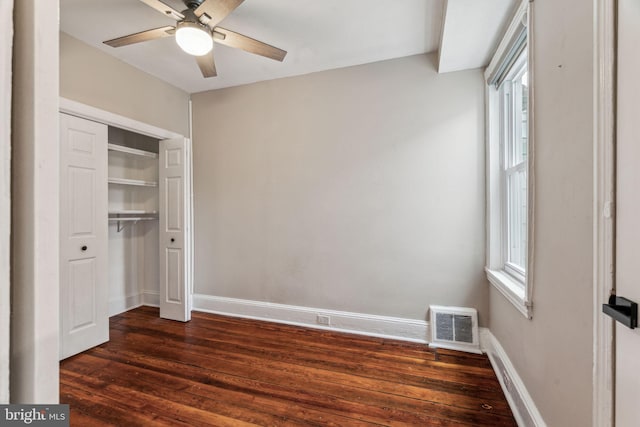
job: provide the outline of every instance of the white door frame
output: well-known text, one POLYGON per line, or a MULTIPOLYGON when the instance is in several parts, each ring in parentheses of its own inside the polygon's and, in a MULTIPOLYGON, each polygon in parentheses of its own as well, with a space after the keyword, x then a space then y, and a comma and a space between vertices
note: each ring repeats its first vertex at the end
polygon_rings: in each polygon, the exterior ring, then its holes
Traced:
MULTIPOLYGON (((59 104, 59 110, 60 112, 91 120, 161 140, 167 139, 180 138, 186 139, 187 143, 187 180, 188 188, 185 199, 187 204, 187 212, 191 215, 193 203, 191 182, 192 176, 192 152, 191 139, 183 135, 103 110, 65 98, 60 97, 59 104)), ((185 285, 188 286, 188 305, 190 310, 192 306, 191 302, 193 291, 192 283, 193 273, 193 253, 191 249, 187 256, 185 285)), ((185 225, 186 240, 190 250, 193 240, 193 226, 191 221, 185 225)))
POLYGON ((615 238, 615 132, 616 30, 616 0, 594 0, 594 126, 593 130, 594 142, 594 195, 593 213, 594 217, 593 240, 594 259, 593 270, 593 359, 593 426, 609 427, 614 425, 614 321, 602 313, 602 304, 607 302, 611 291, 615 289, 615 260, 614 256, 615 238))
POLYGON ((145 135, 157 139, 184 138, 185 136, 171 131, 141 122, 113 113, 68 99, 60 96, 59 103, 59 111, 68 114, 116 127, 136 133, 145 135))
POLYGON ((11 126, 11 73, 13 34, 13 0, 0 1, 0 91, 5 94, 0 103, 0 141, 6 141, 0 147, 0 218, 4 219, 0 223, 0 404, 5 404, 9 402, 10 314, 10 226, 11 200, 10 196, 11 184, 10 170, 11 158, 10 148, 11 126))
POLYGON ((58 0, 21 0, 14 2, 13 72, 12 76, 13 108, 11 144, 12 169, 11 278, 11 306, 10 391, 12 403, 57 403, 59 398, 58 325, 59 273, 58 202, 59 178, 58 145, 59 49, 58 0))

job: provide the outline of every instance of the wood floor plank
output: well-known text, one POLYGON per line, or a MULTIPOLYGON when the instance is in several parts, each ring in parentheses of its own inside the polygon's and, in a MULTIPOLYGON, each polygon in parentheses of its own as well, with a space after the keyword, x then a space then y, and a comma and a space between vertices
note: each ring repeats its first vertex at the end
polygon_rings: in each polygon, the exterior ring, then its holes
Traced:
MULTIPOLYGON (((259 330, 255 328, 248 332, 246 327, 238 328, 231 328, 218 321, 206 324, 201 327, 191 327, 182 331, 178 330, 174 333, 189 333, 201 338, 220 340, 221 342, 251 344, 260 346, 266 343, 271 347, 284 349, 291 348, 297 351, 303 349, 307 351, 327 353, 327 351, 338 352, 342 354, 354 354, 359 357, 363 355, 375 359, 380 359, 385 361, 392 360, 405 363, 423 363, 430 360, 435 361, 435 352, 423 345, 419 353, 411 354, 410 348, 404 348, 401 354, 394 348, 387 350, 378 343, 368 343, 366 339, 364 342, 336 348, 339 341, 333 338, 323 336, 321 340, 311 340, 306 337, 297 337, 288 331, 278 330, 280 334, 285 333, 286 340, 278 342, 273 342, 274 330, 259 330)), ((163 326, 150 324, 146 318, 138 318, 121 324, 121 328, 141 327, 152 329, 163 326)))
MULTIPOLYGON (((378 390, 392 394, 408 393, 412 397, 427 400, 425 393, 435 396, 438 392, 443 393, 442 401, 451 402, 457 396, 456 402, 464 403, 468 400, 473 401, 469 405, 479 406, 497 396, 502 397, 499 387, 487 390, 488 381, 483 381, 478 388, 473 384, 460 384, 445 377, 441 380, 418 376, 412 377, 394 375, 374 368, 368 372, 341 370, 310 364, 303 364, 290 362, 287 355, 268 359, 259 354, 243 354, 225 349, 200 347, 196 345, 190 345, 193 352, 190 358, 190 364, 232 373, 247 367, 254 368, 262 367, 268 372, 293 373, 308 381, 316 378, 331 381, 337 379, 359 388, 378 390), (398 392, 398 383, 402 384, 398 392)), ((112 345, 110 350, 121 355, 128 354, 133 358, 138 354, 147 355, 155 349, 156 354, 167 360, 174 360, 188 355, 172 346, 164 345, 164 341, 155 337, 139 335, 137 331, 122 337, 122 343, 112 345)))
MULTIPOLYGON (((229 336, 238 336, 250 339, 263 335, 272 341, 280 337, 287 337, 281 342, 290 343, 299 343, 306 346, 323 346, 334 350, 363 352, 367 349, 372 350, 379 354, 384 354, 385 350, 393 351, 402 349, 402 355, 397 352, 391 354, 396 357, 408 357, 414 353, 422 360, 435 359, 435 350, 423 345, 403 341, 391 340, 386 340, 382 338, 358 336, 359 340, 353 342, 353 334, 340 333, 324 330, 314 330, 314 334, 308 334, 308 328, 270 322, 256 322, 250 319, 236 318, 225 316, 216 316, 214 321, 209 321, 192 325, 191 323, 185 324, 185 331, 190 330, 195 327, 200 327, 214 330, 219 333, 229 332, 229 336)), ((150 316, 148 312, 134 314, 148 322, 150 316)), ((210 314, 194 312, 193 319, 205 318, 210 314)), ((127 322, 135 318, 132 316, 122 320, 127 322)), ((485 357, 478 360, 486 361, 485 357)), ((155 322, 149 322, 150 327, 155 322)))
MULTIPOLYGON (((365 389, 358 390, 357 399, 353 399, 353 389, 344 388, 341 395, 333 384, 315 384, 306 380, 303 388, 295 389, 297 380, 300 384, 299 377, 290 382, 280 378, 281 384, 276 384, 273 380, 267 383, 259 380, 248 380, 243 376, 248 374, 244 371, 242 377, 208 372, 201 373, 202 368, 197 368, 197 372, 183 372, 183 376, 196 383, 205 384, 204 388, 206 392, 217 394, 222 390, 245 393, 260 397, 270 397, 306 405, 320 405, 326 408, 332 406, 335 413, 346 414, 358 414, 359 419, 366 419, 372 422, 380 422, 390 419, 393 413, 399 413, 394 416, 405 420, 410 419, 413 424, 424 424, 426 420, 421 414, 436 413, 454 419, 466 420, 475 425, 482 424, 483 420, 488 421, 487 417, 478 416, 477 411, 468 410, 452 409, 442 405, 436 405, 430 402, 417 402, 413 399, 408 399, 404 397, 371 392, 365 389), (378 408, 391 407, 393 410, 378 411, 378 408)), ((163 361, 149 363, 157 368, 163 361)), ((137 367, 139 362, 131 361, 128 365, 137 367)), ((433 426, 435 422, 430 416, 429 421, 433 426)), ((170 368, 163 372, 172 372, 170 368)), ((281 374, 275 374, 279 377, 285 377, 281 374)), ((250 377, 257 377, 253 372, 250 377)), ((493 425, 503 425, 499 422, 493 425)))
MULTIPOLYGON (((296 408, 288 407, 279 402, 265 398, 255 392, 253 388, 248 391, 241 391, 228 386, 201 383, 184 379, 177 379, 169 375, 137 367, 129 364, 114 363, 108 367, 92 374, 97 378, 119 388, 134 388, 139 391, 168 399, 178 403, 220 414, 240 420, 261 425, 278 425, 284 422, 294 422, 305 424, 316 422, 326 425, 330 424, 343 425, 347 422, 351 425, 356 424, 353 419, 346 417, 333 417, 335 421, 331 423, 327 413, 308 408, 296 408), (166 388, 167 380, 173 384, 171 388, 166 388)), ((84 374, 75 374, 81 377, 84 374)))
MULTIPOLYGON (((212 348, 211 354, 217 354, 227 351, 239 356, 260 357, 268 360, 275 359, 288 363, 297 363, 320 368, 365 376, 375 376, 381 378, 393 376, 395 380, 401 380, 405 383, 421 386, 427 381, 439 380, 444 381, 454 381, 459 384, 466 384, 471 387, 477 387, 483 385, 485 380, 491 381, 495 378, 493 371, 489 368, 479 368, 474 366, 454 365, 435 361, 427 361, 423 363, 402 363, 398 362, 391 364, 369 358, 367 365, 363 366, 360 362, 367 354, 346 354, 335 351, 320 353, 305 347, 277 349, 278 344, 269 344, 265 341, 259 345, 249 342, 241 343, 229 342, 223 337, 191 337, 188 342, 195 347, 212 348)), ((130 327, 129 337, 132 343, 136 336, 140 339, 145 336, 152 340, 162 333, 161 341, 182 336, 170 329, 166 331, 157 331, 156 335, 153 330, 138 326, 134 328, 130 327)), ((155 345, 161 345, 160 341, 155 345)))
MULTIPOLYGON (((288 331, 285 341, 273 341, 273 330, 261 333, 253 330, 250 336, 244 336, 238 332, 229 332, 229 328, 224 329, 220 327, 216 328, 206 325, 208 327, 191 328, 190 332, 196 334, 198 338, 240 345, 256 345, 262 348, 272 348, 276 350, 284 350, 288 348, 296 352, 304 351, 310 354, 315 354, 325 357, 332 348, 338 341, 332 338, 327 338, 311 340, 307 338, 303 340, 295 336, 288 331)), ((436 352, 423 345, 420 352, 414 355, 409 354, 409 347, 404 347, 402 354, 385 350, 378 342, 365 346, 369 340, 363 340, 363 342, 355 342, 351 341, 349 347, 344 348, 341 354, 347 356, 351 354, 358 359, 364 356, 372 360, 380 360, 386 362, 391 360, 407 364, 424 365, 432 361, 434 365, 446 370, 446 366, 436 361, 436 352)), ((126 328, 138 327, 142 331, 148 328, 152 330, 146 323, 146 319, 131 320, 126 324, 126 328)), ((486 359, 478 358, 484 362, 482 366, 475 364, 467 364, 457 363, 460 366, 487 368, 486 359)), ((173 331, 179 333, 185 331, 173 331)))
POLYGON ((142 307, 111 318, 111 341, 61 362, 61 403, 71 404, 71 425, 322 425, 516 426, 515 422, 486 356, 429 348, 425 345, 318 330, 194 312, 190 323, 182 323, 159 319, 157 308, 142 307))

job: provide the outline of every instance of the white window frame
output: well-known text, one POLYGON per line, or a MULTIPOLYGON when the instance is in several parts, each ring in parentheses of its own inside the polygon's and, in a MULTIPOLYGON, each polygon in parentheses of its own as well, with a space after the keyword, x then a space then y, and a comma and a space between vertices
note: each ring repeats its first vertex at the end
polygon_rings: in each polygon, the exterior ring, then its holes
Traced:
POLYGON ((532 21, 529 0, 522 0, 493 58, 485 72, 486 86, 486 121, 487 227, 487 256, 485 270, 490 283, 527 318, 532 318, 532 306, 533 216, 534 193, 533 188, 533 72, 531 26, 532 21), (502 142, 503 134, 501 123, 504 112, 499 91, 494 83, 497 75, 508 76, 508 72, 504 72, 505 64, 510 69, 518 67, 514 61, 519 55, 513 54, 512 49, 522 38, 523 34, 527 34, 525 38, 529 88, 527 154, 525 163, 527 180, 527 227, 526 266, 524 270, 508 262, 508 251, 506 231, 507 212, 506 187, 502 142))
MULTIPOLYGON (((501 225, 503 229, 503 236, 502 243, 504 270, 516 280, 524 284, 526 268, 511 261, 512 236, 509 231, 510 225, 509 220, 514 218, 509 214, 512 207, 508 198, 510 196, 509 179, 524 171, 526 177, 527 167, 526 155, 524 160, 514 164, 514 146, 521 137, 518 131, 518 121, 522 118, 517 115, 517 107, 522 101, 517 93, 512 92, 513 85, 508 84, 524 71, 528 71, 527 60, 527 53, 526 48, 517 58, 509 70, 503 84, 498 91, 500 102, 500 121, 501 161, 502 165, 501 172, 501 198, 503 220, 501 225), (508 93, 509 101, 505 102, 504 92, 508 93)), ((526 263, 526 246, 524 247, 525 257, 526 263)))

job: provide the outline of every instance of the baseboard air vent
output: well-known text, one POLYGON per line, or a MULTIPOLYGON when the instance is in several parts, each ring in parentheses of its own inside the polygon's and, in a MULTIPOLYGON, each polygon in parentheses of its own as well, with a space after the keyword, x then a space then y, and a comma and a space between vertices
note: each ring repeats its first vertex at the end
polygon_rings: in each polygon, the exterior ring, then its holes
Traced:
POLYGON ((451 349, 481 354, 478 332, 477 310, 472 308, 430 305, 430 314, 431 340, 429 344, 430 347, 451 349))

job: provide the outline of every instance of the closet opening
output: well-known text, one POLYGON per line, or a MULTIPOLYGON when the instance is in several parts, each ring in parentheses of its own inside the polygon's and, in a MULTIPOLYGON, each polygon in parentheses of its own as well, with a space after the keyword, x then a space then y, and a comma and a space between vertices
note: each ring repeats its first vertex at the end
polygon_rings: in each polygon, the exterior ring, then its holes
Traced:
POLYGON ((108 263, 109 317, 118 314, 140 305, 159 305, 159 249, 158 234, 159 228, 158 163, 159 140, 115 127, 109 125, 108 130, 108 263))
POLYGON ((190 140, 174 133, 71 101, 61 99, 60 120, 60 360, 107 341, 109 337, 109 317, 142 305, 160 306, 160 317, 184 322, 190 320, 192 303, 192 252, 191 147, 190 140))

